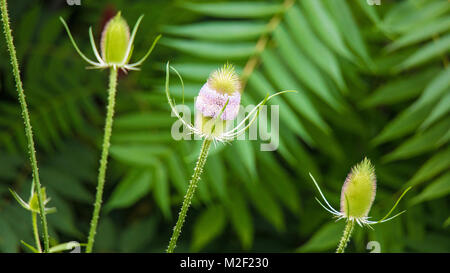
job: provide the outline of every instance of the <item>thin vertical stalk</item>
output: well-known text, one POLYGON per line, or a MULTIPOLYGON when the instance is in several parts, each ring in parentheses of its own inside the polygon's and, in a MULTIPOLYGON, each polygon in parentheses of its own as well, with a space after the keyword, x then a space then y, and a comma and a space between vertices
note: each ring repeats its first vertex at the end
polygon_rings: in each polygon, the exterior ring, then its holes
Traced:
POLYGON ((32 212, 32 221, 33 231, 35 239, 36 247, 39 253, 40 252, 41 254, 42 250, 42 249, 39 236, 37 221, 37 214, 36 212, 32 212))
POLYGON ((110 144, 110 140, 112 129, 114 112, 117 81, 118 72, 116 68, 112 67, 110 70, 109 82, 108 99, 107 112, 104 133, 103 143, 99 171, 97 189, 96 196, 89 234, 87 246, 86 253, 92 252, 100 211, 101 207, 104 184, 109 150, 110 144))
POLYGON ((36 154, 31 125, 30 118, 20 75, 19 67, 10 26, 6 0, 1 0, 1 14, 4 28, 4 32, 7 44, 7 47, 10 54, 11 64, 13 68, 13 73, 15 80, 22 112, 22 116, 24 120, 26 137, 27 137, 28 147, 32 170, 33 180, 37 194, 39 207, 40 217, 43 229, 44 245, 44 252, 48 252, 49 248, 49 241, 48 230, 43 198, 41 188, 37 163, 36 154))
POLYGON ((201 147, 200 153, 191 180, 180 211, 178 219, 174 228, 173 233, 171 238, 167 249, 167 253, 173 253, 174 249, 175 249, 178 238, 180 236, 182 227, 184 223, 187 213, 199 181, 205 164, 210 147, 211 143, 210 139, 206 138, 203 143, 201 147))
POLYGON ((350 239, 354 226, 354 220, 348 220, 345 227, 344 231, 337 249, 336 252, 337 253, 344 253, 346 247, 350 239))

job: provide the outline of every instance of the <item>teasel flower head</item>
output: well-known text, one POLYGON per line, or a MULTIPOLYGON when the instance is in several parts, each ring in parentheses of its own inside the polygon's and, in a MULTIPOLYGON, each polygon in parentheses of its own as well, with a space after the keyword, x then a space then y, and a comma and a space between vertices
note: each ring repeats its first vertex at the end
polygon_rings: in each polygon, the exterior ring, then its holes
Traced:
POLYGON ((369 226, 375 224, 386 222, 400 215, 406 211, 403 211, 389 218, 389 216, 406 193, 412 187, 408 187, 402 194, 396 202, 393 207, 383 218, 378 221, 371 221, 368 215, 372 206, 376 193, 376 180, 375 169, 369 159, 364 158, 361 162, 353 167, 347 177, 343 185, 341 192, 340 211, 338 211, 331 206, 323 194, 314 177, 310 173, 310 175, 322 198, 325 203, 325 206, 317 197, 316 199, 323 208, 329 212, 339 220, 342 219, 346 219, 346 221, 356 221, 361 226, 369 226))
POLYGON ((240 92, 240 82, 233 66, 228 63, 221 68, 213 72, 200 90, 195 103, 195 108, 203 117, 216 118, 223 120, 234 120, 236 117, 239 111, 241 97, 240 92))
POLYGON ((107 22, 103 30, 101 37, 101 51, 102 59, 106 63, 115 64, 119 65, 125 58, 131 56, 126 56, 128 48, 130 38, 130 34, 129 27, 127 23, 121 15, 121 12, 118 12, 114 17, 107 22))
POLYGON ((143 17, 143 15, 140 16, 135 25, 130 35, 129 27, 125 19, 122 17, 121 12, 119 12, 106 23, 102 32, 100 45, 101 51, 101 56, 99 53, 95 44, 95 43, 91 26, 89 29, 89 34, 91 46, 96 59, 96 61, 90 59, 83 54, 76 44, 66 23, 61 16, 60 19, 65 28, 74 47, 78 54, 87 62, 91 65, 87 68, 96 69, 101 69, 113 67, 115 69, 120 69, 125 72, 128 70, 139 70, 139 66, 147 59, 155 46, 161 35, 158 35, 145 55, 138 61, 134 63, 129 63, 132 55, 134 44, 135 35, 143 17))
MULTIPOLYGON (((34 182, 31 188, 31 192, 30 197, 28 202, 25 202, 14 190, 10 189, 10 191, 16 201, 25 209, 35 213, 40 213, 37 193, 34 189, 34 182)), ((43 198, 43 202, 45 207, 48 203, 49 203, 51 199, 47 197, 45 187, 41 187, 41 195, 43 198)), ((46 214, 48 213, 52 213, 56 212, 56 208, 52 207, 53 208, 44 208, 46 214)))
POLYGON ((169 88, 169 69, 172 69, 179 77, 183 87, 183 82, 179 73, 167 63, 166 70, 166 93, 169 104, 173 112, 180 121, 188 128, 190 132, 199 136, 205 138, 220 142, 229 142, 246 131, 258 117, 261 108, 267 101, 276 96, 288 92, 296 92, 290 90, 278 92, 272 95, 267 95, 265 99, 258 104, 248 113, 246 117, 235 126, 230 129, 230 126, 236 118, 239 112, 241 97, 241 83, 233 65, 227 63, 222 67, 212 72, 206 82, 200 90, 195 102, 195 108, 196 112, 195 121, 195 125, 193 125, 183 119, 176 109, 175 104, 170 95, 169 88))
POLYGON ((375 169, 368 158, 364 158, 364 160, 352 168, 345 181, 341 191, 340 212, 347 217, 360 218, 367 217, 376 195, 376 182, 375 169))

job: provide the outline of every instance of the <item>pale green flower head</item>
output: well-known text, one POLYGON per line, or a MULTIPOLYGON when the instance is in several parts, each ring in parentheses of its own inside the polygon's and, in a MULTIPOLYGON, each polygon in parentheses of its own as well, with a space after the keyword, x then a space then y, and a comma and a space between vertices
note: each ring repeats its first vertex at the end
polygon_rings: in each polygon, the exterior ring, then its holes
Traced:
POLYGON ((101 51, 103 59, 106 63, 119 65, 126 59, 130 36, 129 26, 125 20, 121 15, 121 12, 118 12, 113 18, 108 21, 103 30, 101 40, 101 51))
POLYGON ((226 94, 231 95, 236 92, 240 92, 241 86, 239 77, 237 74, 233 65, 228 63, 222 67, 214 71, 210 76, 207 81, 210 88, 221 94, 226 94))
POLYGON ((347 177, 341 190, 340 211, 338 211, 332 207, 322 192, 318 184, 310 173, 310 175, 322 198, 326 205, 322 204, 318 198, 316 199, 322 207, 340 220, 341 219, 345 219, 348 221, 356 221, 360 226, 364 225, 369 226, 374 224, 386 222, 400 215, 406 211, 403 211, 389 218, 388 217, 394 210, 407 191, 409 191, 411 187, 407 188, 398 199, 392 208, 384 217, 377 221, 372 221, 368 215, 374 201, 376 193, 376 182, 375 169, 368 158, 364 158, 361 162, 353 167, 347 177))
POLYGON ((342 188, 340 208, 341 213, 350 218, 362 218, 367 216, 370 210, 376 195, 376 182, 375 169, 368 158, 364 158, 364 160, 352 168, 346 179, 342 188))
POLYGON ((121 12, 118 12, 113 18, 108 21, 103 30, 100 44, 101 54, 97 51, 92 30, 92 26, 89 30, 89 36, 92 49, 95 56, 96 60, 91 60, 81 52, 71 34, 69 28, 63 18, 60 16, 60 20, 64 26, 75 49, 82 59, 83 59, 92 66, 87 68, 101 69, 108 68, 120 69, 125 72, 128 70, 139 70, 139 66, 147 59, 155 46, 161 35, 158 35, 145 55, 138 61, 134 63, 129 63, 133 52, 134 44, 134 39, 143 16, 144 15, 140 15, 130 35, 129 27, 126 21, 122 16, 121 12))

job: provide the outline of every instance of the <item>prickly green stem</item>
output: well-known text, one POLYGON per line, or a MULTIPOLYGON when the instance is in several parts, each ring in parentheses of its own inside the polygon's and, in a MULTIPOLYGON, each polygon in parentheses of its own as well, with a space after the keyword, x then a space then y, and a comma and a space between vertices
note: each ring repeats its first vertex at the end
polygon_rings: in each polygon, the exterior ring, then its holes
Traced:
POLYGON ((10 54, 11 64, 13 68, 13 73, 15 80, 24 121, 27 140, 32 170, 34 187, 36 191, 39 205, 40 217, 43 229, 44 245, 44 252, 48 252, 49 248, 49 240, 47 222, 44 207, 44 201, 42 195, 36 156, 31 124, 24 92, 20 76, 19 67, 10 26, 6 0, 1 0, 1 13, 8 50, 10 54))
POLYGON ((203 170, 211 143, 210 139, 206 138, 203 143, 200 152, 198 160, 194 169, 194 172, 191 180, 180 211, 178 219, 174 228, 173 233, 171 238, 167 249, 167 253, 173 253, 174 249, 175 249, 177 240, 181 233, 181 230, 187 214, 190 205, 203 170))
POLYGON ((116 91, 117 83, 117 78, 118 72, 116 68, 111 68, 110 73, 109 81, 108 100, 107 111, 103 142, 102 151, 99 170, 96 197, 94 205, 94 210, 91 222, 91 225, 89 233, 88 241, 86 249, 86 253, 92 252, 93 245, 101 207, 103 190, 104 186, 108 155, 109 152, 110 140, 112 129, 114 112, 116 91))
POLYGON ((350 239, 354 226, 354 220, 348 220, 344 230, 344 232, 337 249, 336 252, 337 253, 344 253, 344 251, 350 239))

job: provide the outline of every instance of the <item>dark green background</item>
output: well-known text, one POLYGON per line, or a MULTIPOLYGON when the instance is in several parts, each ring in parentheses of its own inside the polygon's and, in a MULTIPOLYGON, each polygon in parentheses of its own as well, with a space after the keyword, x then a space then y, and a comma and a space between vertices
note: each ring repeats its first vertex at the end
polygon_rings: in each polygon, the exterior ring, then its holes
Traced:
MULTIPOLYGON (((256 41, 264 34, 270 39, 244 92, 243 105, 257 103, 268 93, 289 89, 299 90, 298 94, 287 94, 270 102, 280 105, 280 148, 275 152, 260 152, 259 141, 237 141, 229 145, 219 145, 212 150, 176 251, 234 252, 239 251, 272 252, 333 252, 341 234, 344 222, 336 222, 313 198, 318 195, 307 172, 315 176, 333 206, 338 207, 340 188, 351 166, 368 156, 375 165, 378 182, 377 196, 370 215, 375 219, 383 217, 406 186, 414 186, 396 210, 407 209, 406 214, 373 230, 358 227, 348 247, 349 252, 367 252, 366 243, 374 240, 380 242, 382 252, 450 252, 449 224, 450 160, 449 138, 450 108, 448 54, 450 46, 450 3, 446 0, 382 1, 381 6, 369 6, 366 1, 308 0, 299 1, 284 14, 280 25, 272 31, 265 26, 280 8, 281 1, 200 1, 196 4, 184 1, 81 1, 81 6, 69 6, 63 1, 15 1, 8 2, 13 34, 32 120, 42 183, 59 212, 48 215, 52 242, 78 241, 85 242, 92 210, 105 110, 107 71, 85 70, 87 64, 77 56, 58 18, 64 17, 83 52, 93 58, 89 43, 88 28, 92 26, 98 43, 103 21, 119 9, 132 27, 140 14, 146 14, 137 35, 132 60, 142 56, 157 34, 162 32, 163 38, 139 72, 132 71, 120 77, 104 203, 94 250, 100 252, 163 252, 167 246, 201 142, 173 140, 169 134, 173 121, 164 93, 164 65, 168 60, 181 73, 186 84, 186 101, 191 108, 193 99, 211 71, 228 61, 234 63, 240 72, 255 51, 256 41)), ((13 188, 26 200, 29 196, 31 172, 27 156, 23 123, 3 34, 0 48, 0 252, 24 252, 19 240, 33 243, 30 215, 13 200, 7 188, 13 188)), ((181 87, 172 76, 172 94, 181 103, 181 87)))

